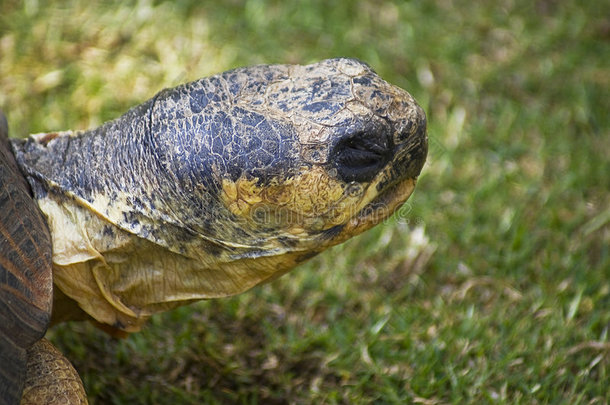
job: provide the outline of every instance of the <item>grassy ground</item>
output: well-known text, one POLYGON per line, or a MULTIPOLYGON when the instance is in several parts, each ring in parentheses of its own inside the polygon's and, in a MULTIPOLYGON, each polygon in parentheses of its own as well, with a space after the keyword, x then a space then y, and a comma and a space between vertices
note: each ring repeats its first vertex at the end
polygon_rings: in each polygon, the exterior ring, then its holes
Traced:
POLYGON ((555 0, 465 1, 227 1, 51 2, 3 0, 0 4, 0 106, 8 115, 14 137, 40 131, 89 127, 114 117, 164 87, 241 65, 280 62, 302 63, 335 56, 354 56, 369 62, 384 78, 409 90, 428 112, 431 151, 415 194, 397 218, 322 255, 278 281, 234 298, 201 303, 156 317, 143 332, 117 342, 87 324, 61 325, 49 334, 80 370, 92 404, 293 403, 499 403, 604 404, 610 401, 610 4, 599 1, 555 0))

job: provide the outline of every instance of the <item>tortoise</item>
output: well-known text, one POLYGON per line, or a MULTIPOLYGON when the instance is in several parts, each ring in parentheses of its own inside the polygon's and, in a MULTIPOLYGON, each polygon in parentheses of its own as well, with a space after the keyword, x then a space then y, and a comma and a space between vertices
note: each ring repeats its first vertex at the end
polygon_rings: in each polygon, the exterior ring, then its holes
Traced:
POLYGON ((43 338, 48 325, 67 320, 90 320, 112 333, 137 332, 151 315, 199 300, 230 296, 272 280, 329 247, 347 240, 388 218, 411 195, 427 155, 426 115, 409 93, 382 80, 365 62, 340 58, 307 65, 263 65, 239 68, 159 92, 151 99, 93 130, 40 133, 24 140, 8 139, 6 120, 2 117, 0 151, 0 350, 0 403, 7 404, 24 403, 86 403, 86 395, 70 363, 43 338))

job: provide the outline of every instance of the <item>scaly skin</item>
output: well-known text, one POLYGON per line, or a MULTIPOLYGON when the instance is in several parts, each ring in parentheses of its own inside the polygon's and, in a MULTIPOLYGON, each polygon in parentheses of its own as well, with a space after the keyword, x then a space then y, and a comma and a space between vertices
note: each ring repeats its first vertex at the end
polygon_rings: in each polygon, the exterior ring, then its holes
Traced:
POLYGON ((72 365, 47 339, 41 339, 28 349, 28 360, 24 391, 21 401, 21 405, 86 405, 88 401, 80 378, 72 365))
POLYGON ((306 66, 274 65, 238 69, 164 91, 116 120, 90 131, 40 135, 14 143, 15 156, 30 182, 41 210, 46 214, 53 238, 54 284, 95 320, 129 332, 137 331, 150 315, 194 300, 234 295, 276 277, 323 250, 365 230, 384 219, 411 194, 427 152, 425 114, 408 93, 383 81, 367 66, 355 60, 337 59, 306 66))

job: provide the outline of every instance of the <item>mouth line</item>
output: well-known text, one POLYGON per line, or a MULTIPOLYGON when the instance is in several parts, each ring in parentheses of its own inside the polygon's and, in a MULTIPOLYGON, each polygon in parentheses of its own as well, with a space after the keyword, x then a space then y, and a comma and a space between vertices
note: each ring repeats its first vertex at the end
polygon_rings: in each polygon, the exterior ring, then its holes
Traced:
POLYGON ((398 180, 391 183, 369 203, 363 207, 355 218, 360 223, 367 222, 378 223, 393 215, 396 210, 407 200, 413 191, 417 178, 405 178, 407 179, 398 180))

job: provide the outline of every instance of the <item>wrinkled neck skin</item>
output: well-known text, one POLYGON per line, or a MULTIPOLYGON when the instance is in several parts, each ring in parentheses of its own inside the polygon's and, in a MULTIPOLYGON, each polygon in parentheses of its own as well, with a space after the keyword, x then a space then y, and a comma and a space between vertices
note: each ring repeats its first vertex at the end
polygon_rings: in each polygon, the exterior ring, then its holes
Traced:
MULTIPOLYGON (((410 195, 427 154, 425 114, 408 93, 383 81, 367 66, 355 60, 337 59, 306 66, 276 65, 238 69, 163 91, 115 120, 89 131, 37 134, 25 140, 13 140, 14 153, 50 226, 53 242, 54 283, 58 289, 96 321, 127 332, 137 331, 151 315, 196 300, 234 295, 275 278, 323 250, 365 230, 391 215, 410 195)), ((53 313, 57 320, 71 316, 53 313)))
MULTIPOLYGON (((181 161, 159 152, 170 150, 162 136, 152 137, 169 131, 165 122, 173 120, 171 106, 154 104, 161 95, 131 110, 122 117, 91 131, 36 135, 23 143, 15 141, 16 155, 30 182, 41 210, 46 214, 53 238, 54 281, 57 287, 97 321, 130 332, 137 331, 150 315, 196 300, 234 295, 278 276, 315 254, 317 249, 303 239, 298 247, 287 248, 276 236, 254 231, 243 218, 231 212, 223 198, 227 192, 223 187, 241 177, 239 172, 233 175, 218 165, 231 163, 213 152, 215 138, 196 143, 187 137, 170 147, 175 154, 192 154, 201 160, 195 174, 192 167, 180 167, 181 161)), ((277 146, 279 158, 286 159, 290 152, 282 143, 289 144, 285 130, 277 146)), ((247 167, 241 152, 235 150, 234 166, 247 167)), ((220 112, 211 126, 227 124, 225 118, 220 112)), ((193 115, 189 119, 196 122, 200 117, 193 115)))

